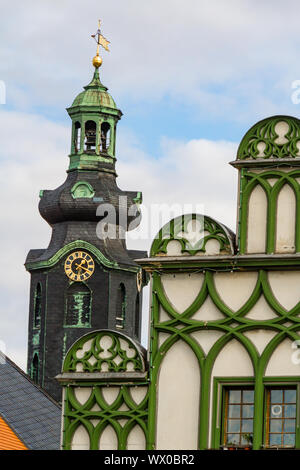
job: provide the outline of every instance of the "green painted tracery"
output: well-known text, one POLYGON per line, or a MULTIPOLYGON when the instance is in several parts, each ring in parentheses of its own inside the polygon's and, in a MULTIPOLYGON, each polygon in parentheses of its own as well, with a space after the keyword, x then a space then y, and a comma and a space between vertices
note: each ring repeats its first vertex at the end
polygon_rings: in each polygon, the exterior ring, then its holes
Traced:
POLYGON ((237 155, 237 159, 242 160, 263 158, 263 159, 300 158, 300 149, 299 145, 300 141, 300 122, 297 118, 289 116, 275 116, 273 117, 267 118, 255 124, 246 134, 242 140, 238 149, 237 155), (287 124, 288 130, 285 135, 285 143, 278 143, 278 138, 279 136, 276 131, 276 125, 281 122, 285 122, 287 124), (261 157, 259 147, 260 143, 264 149, 261 157))
POLYGON ((185 214, 182 216, 176 217, 162 227, 153 242, 151 249, 151 256, 155 256, 161 254, 166 254, 169 242, 175 240, 179 242, 181 246, 181 252, 186 253, 193 256, 199 252, 205 253, 206 249, 206 245, 209 240, 217 240, 220 245, 220 251, 224 254, 233 254, 234 250, 232 235, 230 231, 223 225, 219 223, 210 217, 197 214, 185 214), (194 221, 198 222, 199 232, 199 240, 193 244, 187 237, 188 233, 188 225, 194 221))
POLYGON ((63 440, 63 450, 71 450, 73 436, 79 426, 83 425, 89 436, 90 444, 90 450, 98 450, 100 438, 107 425, 111 425, 117 435, 118 449, 124 451, 127 447, 128 437, 131 431, 135 426, 139 426, 145 436, 146 445, 147 445, 148 423, 148 392, 140 403, 136 403, 132 396, 131 391, 134 387, 144 387, 145 383, 140 383, 133 386, 112 383, 113 384, 106 383, 95 386, 94 384, 86 384, 87 387, 92 387, 92 391, 90 396, 84 404, 79 403, 75 395, 74 390, 78 385, 66 387, 64 404, 65 418, 65 422, 63 440), (114 386, 119 385, 119 392, 115 400, 110 404, 106 401, 103 395, 102 390, 110 386, 114 386), (119 423, 122 419, 122 425, 119 423))
POLYGON ((99 330, 83 336, 71 347, 66 356, 63 367, 63 373, 71 374, 77 372, 77 366, 80 365, 82 372, 90 372, 89 380, 82 382, 76 373, 73 379, 66 378, 65 383, 64 406, 64 420, 63 449, 71 449, 73 436, 79 426, 82 425, 89 435, 90 450, 99 450, 99 442, 102 434, 108 425, 110 424, 116 433, 119 451, 127 448, 129 435, 134 426, 139 426, 145 437, 146 446, 148 435, 148 383, 144 378, 133 377, 130 384, 127 377, 123 382, 119 375, 114 375, 127 370, 130 363, 132 366, 131 371, 145 373, 145 363, 142 355, 133 341, 124 334, 108 330, 99 330), (103 393, 103 389, 107 391, 109 387, 118 388, 118 393, 112 403, 108 403, 103 393), (83 387, 91 393, 85 403, 80 403, 76 397, 76 390, 83 387), (131 391, 142 386, 145 393, 140 402, 136 402, 131 391), (111 339, 111 344, 107 350, 101 347, 101 341, 104 337, 111 339), (102 372, 110 373, 111 380, 98 379, 102 372), (94 372, 98 373, 97 378, 93 377, 94 372))
MULTIPOLYGON (((157 382, 162 361, 169 349, 178 341, 184 341, 193 351, 198 360, 201 378, 199 434, 199 449, 218 448, 219 444, 213 438, 211 443, 208 442, 211 374, 215 360, 229 341, 235 339, 241 343, 248 353, 252 363, 255 388, 254 449, 260 449, 263 443, 263 415, 264 375, 269 359, 276 348, 284 339, 299 340, 300 322, 300 301, 289 312, 283 308, 276 299, 267 280, 267 271, 261 270, 258 274, 256 285, 250 297, 238 311, 234 312, 222 301, 215 287, 212 272, 206 271, 200 292, 192 304, 182 313, 177 312, 168 300, 162 286, 160 274, 153 273, 153 302, 152 306, 153 322, 151 337, 151 357, 149 410, 149 446, 154 449, 156 445, 155 439, 156 427, 155 419, 156 413, 156 404, 157 382), (260 355, 252 342, 244 335, 246 331, 264 329, 273 330, 276 334, 260 355), (206 300, 208 295, 225 318, 213 321, 203 321, 193 320, 192 316, 196 313, 206 300), (247 315, 262 295, 276 315, 274 319, 259 321, 248 319, 247 315), (206 355, 197 341, 190 334, 200 330, 215 330, 223 333, 206 355), (171 319, 160 322, 159 313, 161 306, 171 319), (158 344, 158 337, 160 332, 169 334, 167 338, 159 348, 158 344)), ((299 440, 296 445, 300 446, 299 440)))
POLYGON ((96 331, 83 336, 77 341, 73 345, 68 352, 65 358, 63 366, 63 372, 76 372, 79 364, 82 372, 117 372, 130 370, 137 371, 145 371, 144 361, 141 354, 132 340, 123 334, 108 330, 96 331), (107 350, 102 347, 102 340, 107 340, 111 343, 107 350), (132 369, 127 369, 130 364, 132 369))

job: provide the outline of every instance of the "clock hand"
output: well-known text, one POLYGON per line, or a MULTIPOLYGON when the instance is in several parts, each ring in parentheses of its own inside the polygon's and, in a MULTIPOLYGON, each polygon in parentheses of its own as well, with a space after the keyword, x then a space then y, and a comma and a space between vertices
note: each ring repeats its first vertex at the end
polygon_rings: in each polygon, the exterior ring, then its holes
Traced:
POLYGON ((77 270, 82 269, 86 271, 89 271, 89 269, 85 267, 82 266, 82 262, 80 265, 76 264, 77 268, 77 270))

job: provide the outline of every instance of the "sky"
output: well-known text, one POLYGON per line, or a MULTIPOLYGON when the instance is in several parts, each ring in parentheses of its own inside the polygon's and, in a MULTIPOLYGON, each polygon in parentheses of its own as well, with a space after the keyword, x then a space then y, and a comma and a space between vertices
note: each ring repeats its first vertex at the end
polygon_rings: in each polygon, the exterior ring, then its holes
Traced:
MULTIPOLYGON (((238 144, 248 129, 259 120, 272 115, 282 114, 300 116, 300 105, 295 97, 300 78, 300 46, 299 21, 300 5, 298 1, 240 0, 112 0, 25 0, 0 1, 1 10, 0 27, 0 179, 2 199, 0 197, 2 264, 0 275, 1 307, 0 348, 22 368, 26 368, 29 289, 29 276, 23 265, 29 249, 46 248, 52 231, 38 213, 39 190, 56 188, 65 181, 70 147, 70 118, 65 110, 84 86, 90 82, 93 72, 91 60, 95 53, 95 43, 90 35, 96 32, 98 18, 102 20, 102 33, 110 42, 110 52, 103 51, 103 64, 100 70, 101 79, 124 114, 117 130, 117 162, 118 184, 122 190, 142 191, 144 217, 140 232, 130 232, 128 247, 148 250, 159 226, 152 217, 159 212, 161 223, 167 222, 170 216, 196 209, 216 219, 235 231, 236 217, 237 171, 228 163, 235 159, 238 144)), ((144 320, 146 324, 148 307, 145 301, 144 320)))

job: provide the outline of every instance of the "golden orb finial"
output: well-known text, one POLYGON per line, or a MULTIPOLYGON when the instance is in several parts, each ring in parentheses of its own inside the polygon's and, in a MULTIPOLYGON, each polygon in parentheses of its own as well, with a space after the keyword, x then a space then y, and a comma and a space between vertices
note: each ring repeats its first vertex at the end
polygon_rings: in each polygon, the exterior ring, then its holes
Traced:
POLYGON ((103 60, 102 59, 99 55, 97 55, 93 58, 92 62, 94 67, 98 69, 102 64, 103 60))
POLYGON ((105 50, 109 51, 108 47, 109 41, 101 34, 100 27, 101 23, 99 19, 98 24, 98 28, 97 32, 93 35, 92 36, 95 40, 97 44, 97 50, 96 55, 93 59, 92 64, 93 62, 94 67, 98 69, 102 64, 102 59, 99 54, 100 44, 105 50))

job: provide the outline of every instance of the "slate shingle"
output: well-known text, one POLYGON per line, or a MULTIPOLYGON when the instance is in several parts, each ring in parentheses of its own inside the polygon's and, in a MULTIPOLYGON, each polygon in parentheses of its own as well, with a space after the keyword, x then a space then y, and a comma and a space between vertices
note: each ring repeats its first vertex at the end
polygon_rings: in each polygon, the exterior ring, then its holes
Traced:
POLYGON ((56 450, 60 448, 61 407, 43 390, 39 387, 14 363, 0 352, 0 413, 29 449, 36 450, 56 450))

